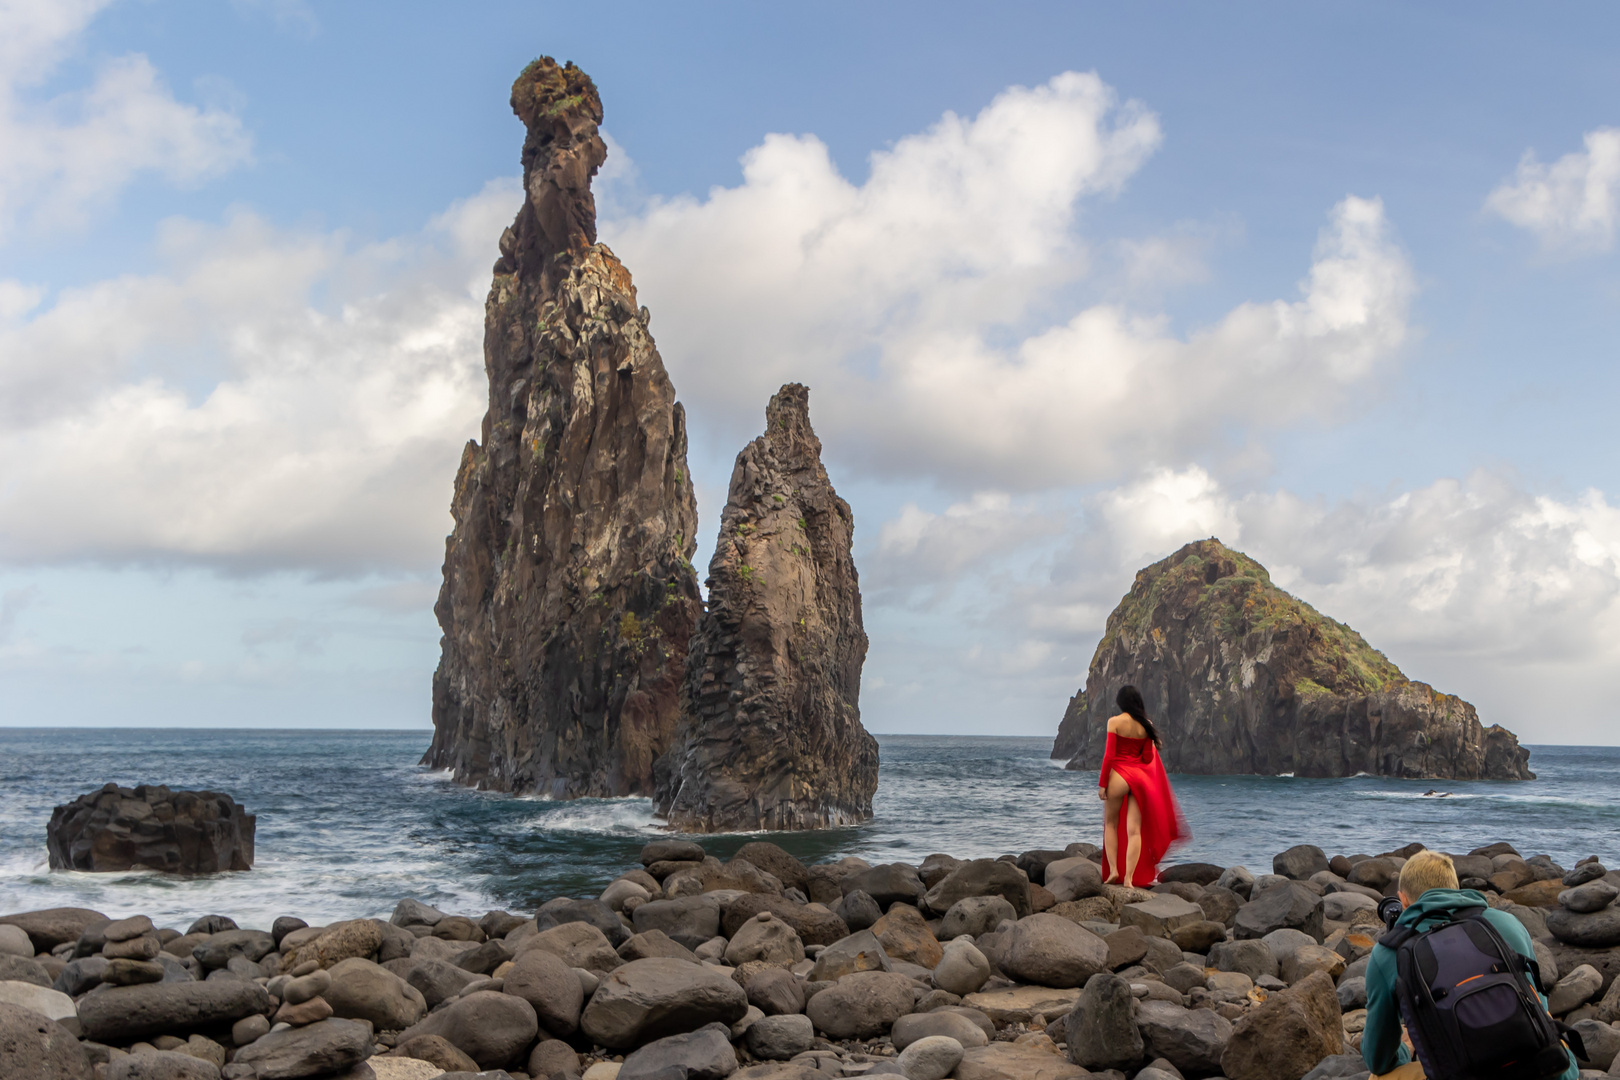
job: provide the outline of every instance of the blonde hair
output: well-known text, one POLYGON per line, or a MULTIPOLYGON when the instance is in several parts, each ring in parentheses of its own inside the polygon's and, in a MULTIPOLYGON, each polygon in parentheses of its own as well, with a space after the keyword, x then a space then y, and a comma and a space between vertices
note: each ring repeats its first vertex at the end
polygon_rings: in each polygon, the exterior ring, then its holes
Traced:
POLYGON ((1415 902, 1429 889, 1458 889, 1459 881, 1455 867, 1450 857, 1441 853, 1425 849, 1410 857, 1400 869, 1397 888, 1415 902))

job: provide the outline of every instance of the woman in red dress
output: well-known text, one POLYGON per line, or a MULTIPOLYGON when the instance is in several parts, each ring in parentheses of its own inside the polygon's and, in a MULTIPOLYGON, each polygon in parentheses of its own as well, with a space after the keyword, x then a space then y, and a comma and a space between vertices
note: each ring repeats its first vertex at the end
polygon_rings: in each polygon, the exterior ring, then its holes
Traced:
POLYGON ((1107 742, 1099 780, 1099 797, 1105 802, 1103 875, 1105 883, 1147 887, 1157 881, 1157 863, 1173 844, 1189 836, 1159 755, 1159 735, 1146 714, 1142 696, 1136 687, 1127 684, 1116 694, 1116 705, 1123 711, 1107 720, 1107 742), (1119 836, 1122 830, 1126 838, 1122 875, 1119 853, 1119 836))

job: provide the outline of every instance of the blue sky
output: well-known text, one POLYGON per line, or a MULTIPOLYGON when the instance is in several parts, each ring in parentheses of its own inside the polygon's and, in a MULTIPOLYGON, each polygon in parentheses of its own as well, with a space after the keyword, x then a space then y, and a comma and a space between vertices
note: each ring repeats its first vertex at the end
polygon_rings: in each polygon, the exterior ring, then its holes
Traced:
POLYGON ((1611 55, 1620 17, 1611 6, 1329 7, 1148 5, 577 5, 17 0, 0 11, 0 224, 0 723, 425 727, 438 634, 431 613, 455 459, 481 414, 480 309, 497 235, 514 211, 520 127, 505 103, 514 74, 541 52, 580 63, 600 86, 614 152, 599 183, 603 237, 629 264, 691 423, 705 545, 711 541, 731 461, 780 381, 806 381, 835 483, 854 506, 871 648, 862 710, 871 730, 1050 733, 1082 677, 1105 616, 1142 565, 1211 532, 1262 560, 1289 589, 1360 630, 1413 676, 1462 695, 1530 741, 1615 743, 1610 704, 1620 689, 1620 447, 1612 428, 1620 306, 1620 75, 1611 55))

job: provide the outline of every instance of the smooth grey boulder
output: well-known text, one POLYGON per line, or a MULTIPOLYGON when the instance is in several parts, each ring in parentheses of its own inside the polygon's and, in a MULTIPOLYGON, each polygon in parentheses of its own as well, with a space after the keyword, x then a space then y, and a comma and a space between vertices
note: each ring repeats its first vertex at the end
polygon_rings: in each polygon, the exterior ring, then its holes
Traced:
POLYGON ((234 929, 212 934, 206 941, 193 949, 192 956, 207 970, 226 968, 233 957, 241 956, 250 961, 257 962, 276 949, 276 943, 272 935, 263 931, 234 929))
POLYGON ((952 1074, 964 1056, 964 1046, 951 1037, 935 1035, 923 1038, 914 1042, 901 1052, 897 1062, 903 1075, 909 1080, 944 1080, 952 1074))
POLYGON ((965 996, 980 989, 993 973, 988 960, 972 942, 966 939, 957 939, 944 943, 942 958, 933 970, 933 982, 938 988, 960 996, 965 996))
POLYGON ((1549 932, 1561 942, 1579 947, 1608 949, 1620 945, 1620 906, 1612 905, 1597 912, 1587 913, 1574 912, 1562 907, 1546 910, 1546 924, 1549 932))
POLYGON ((503 992, 525 999, 534 1009, 540 1026, 554 1038, 568 1039, 577 1031, 584 998, 582 983, 572 969, 555 956, 543 950, 533 950, 522 954, 504 976, 503 992))
POLYGON ((1548 994, 1548 1011, 1556 1016, 1560 1016, 1587 1002, 1599 992, 1603 981, 1601 973, 1589 964, 1581 964, 1560 979, 1548 994))
POLYGON ((454 997, 480 977, 457 967, 447 961, 423 957, 411 957, 389 961, 381 966, 400 977, 421 994, 427 1007, 431 1010, 445 1000, 454 997))
POLYGON ((615 948, 628 939, 632 931, 626 927, 615 911, 600 899, 572 899, 562 903, 549 904, 536 914, 536 924, 542 932, 556 926, 579 922, 593 926, 601 932, 615 948))
POLYGON ((1045 887, 1050 891, 1058 902, 1063 902, 1103 895, 1104 891, 1099 865, 1084 857, 1059 859, 1045 866, 1045 887))
POLYGON ((330 985, 323 995, 337 1017, 368 1020, 377 1031, 401 1031, 420 1021, 428 1010, 424 995, 393 972, 363 958, 350 958, 340 962, 328 970, 330 985))
POLYGON ((942 943, 965 934, 976 937, 994 931, 1002 921, 1016 921, 1017 914, 1011 903, 1001 896, 972 896, 958 901, 945 913, 938 936, 942 943))
POLYGON ((658 862, 701 862, 706 856, 705 850, 695 842, 672 839, 661 839, 649 842, 642 848, 639 859, 643 866, 650 866, 658 862))
POLYGON ((1208 964, 1220 971, 1237 972, 1247 975, 1250 979, 1257 982, 1262 976, 1279 977, 1279 962, 1263 940, 1234 940, 1213 945, 1207 955, 1208 964))
POLYGON ((1278 929, 1296 929, 1308 934, 1319 944, 1324 938, 1323 899, 1296 882, 1288 882, 1255 892, 1251 900, 1236 913, 1233 924, 1234 937, 1241 940, 1262 938, 1278 929))
POLYGON ((1582 1067, 1600 1070, 1611 1070, 1615 1061, 1620 1055, 1620 1029, 1616 1029, 1613 1025, 1589 1018, 1570 1025, 1581 1035, 1588 1056, 1579 1060, 1582 1067))
POLYGON ((76 941, 93 925, 104 925, 110 921, 106 915, 90 909, 63 907, 0 916, 0 924, 18 927, 29 937, 32 948, 32 955, 51 952, 57 946, 76 941))
POLYGON ((1336 991, 1341 1010, 1347 1012, 1360 1008, 1364 1008, 1367 1004, 1366 981, 1364 976, 1356 976, 1347 978, 1341 978, 1336 991))
POLYGON ((743 1041, 752 1055, 763 1060, 788 1060, 813 1048, 815 1040, 814 1024, 809 1017, 801 1014, 767 1015, 751 1024, 744 1035, 743 1041))
POLYGON ((1359 1052, 1332 1055, 1323 1058, 1317 1065, 1304 1075, 1303 1080, 1370 1080, 1371 1074, 1359 1052))
MULTIPOLYGON (((543 949, 557 956, 570 967, 578 967, 599 974, 613 970, 623 962, 607 937, 593 925, 581 920, 561 924, 543 931, 523 941, 518 950, 520 954, 536 949, 543 949)), ((628 931, 624 940, 628 940, 628 931)))
POLYGON ((90 1059, 81 1045, 65 1028, 44 1018, 30 1010, 0 1001, 0 1075, 9 1080, 93 1080, 94 1073, 90 1059))
POLYGON ((734 1024, 746 1014, 748 1007, 746 992, 734 980, 713 969, 675 959, 650 958, 628 963, 607 974, 581 1014, 580 1028, 586 1036, 611 1049, 628 1050, 654 1039, 692 1031, 709 1023, 734 1024))
POLYGON ((806 1013, 818 1030, 835 1040, 871 1038, 887 1033, 895 1021, 912 1011, 915 1000, 914 983, 902 974, 879 971, 862 971, 841 978, 832 986, 815 994, 807 1003, 806 1013))
POLYGON ((368 1024, 353 1020, 329 1018, 308 1025, 273 1031, 236 1052, 232 1065, 252 1067, 254 1080, 300 1080, 347 1071, 373 1055, 374 1048, 371 1028, 368 1024))
POLYGON ((842 918, 851 931, 867 930, 883 916, 883 910, 870 895, 858 888, 845 894, 833 909, 834 914, 842 918))
POLYGON ((1145 1049, 1144 1040, 1135 1019, 1136 1006, 1130 983, 1120 976, 1104 972, 1090 977, 1068 1015, 1065 1027, 1068 1059, 1073 1063, 1092 1070, 1129 1069, 1141 1060, 1145 1049))
POLYGON ((126 1045, 137 1040, 177 1031, 192 1031, 230 1025, 247 1015, 268 1013, 271 999, 263 987, 234 978, 201 982, 166 982, 124 987, 110 987, 85 996, 77 1005, 83 1038, 113 1045, 126 1045))
POLYGON ((432 926, 449 916, 447 913, 413 898, 406 898, 399 901, 389 921, 393 925, 401 927, 422 926, 432 926))
POLYGON ((975 859, 959 865, 926 893, 924 902, 928 910, 937 915, 944 915, 957 902, 969 896, 999 896, 1011 903, 1019 919, 1031 913, 1030 885, 1024 873, 1011 863, 992 859, 975 859))
POLYGON ((725 1027, 719 1024, 712 1024, 693 1032, 665 1037, 649 1043, 626 1056, 617 1074, 618 1080, 722 1080, 737 1070, 738 1062, 725 1027))
POLYGON ((986 1046, 991 1038, 974 1019, 946 1008, 923 1013, 911 1013, 896 1019, 891 1031, 891 1041, 897 1050, 902 1050, 917 1040, 933 1036, 949 1036, 964 1047, 986 1046))
POLYGON ((1620 894, 1620 889, 1605 880, 1595 880, 1570 888, 1559 894, 1557 901, 1572 912, 1586 914, 1601 911, 1611 905, 1620 894))
POLYGON ((868 929, 852 934, 824 948, 817 956, 809 976, 810 981, 832 981, 856 972, 873 970, 892 971, 892 963, 878 938, 868 929))
POLYGON ((642 933, 655 929, 662 931, 674 941, 692 949, 720 934, 721 906, 719 900, 711 894, 702 895, 650 901, 636 908, 631 917, 636 933, 642 933))
POLYGON ((475 975, 488 975, 503 964, 513 959, 514 955, 512 947, 502 939, 491 939, 457 956, 451 963, 475 975))
MULTIPOLYGON (((73 996, 73 992, 55 984, 61 979, 53 980, 43 966, 31 958, 15 955, 0 954, 0 981, 11 981, 22 982, 46 988, 54 988, 73 996)), ((104 958, 101 962, 101 970, 105 970, 107 962, 104 958)), ((96 984, 91 982, 84 989, 96 984)), ((68 966, 82 961, 73 961, 68 966)))
POLYGON ((806 1001, 805 982, 788 970, 777 968, 764 968, 746 976, 743 984, 750 1005, 759 1009, 766 1017, 802 1013, 806 1001))
POLYGON ((760 961, 785 966, 789 966, 805 959, 805 949, 801 939, 788 924, 768 912, 762 912, 754 918, 743 924, 731 938, 724 955, 727 963, 735 967, 751 961, 760 961))
POLYGON ((1082 987, 1094 975, 1107 969, 1108 948, 1101 938, 1061 916, 1043 913, 1021 919, 1006 933, 999 960, 1000 968, 1016 981, 1056 988, 1082 987))
POLYGON ((865 892, 884 911, 897 902, 918 906, 926 891, 916 867, 902 863, 879 864, 846 878, 840 885, 846 896, 855 891, 865 892))
POLYGON ((400 1034, 399 1043, 420 1035, 438 1035, 475 1061, 481 1069, 515 1068, 525 1063, 527 1050, 535 1041, 539 1029, 535 1009, 525 999, 491 990, 472 992, 451 1002, 400 1034))
POLYGON ((108 1062, 101 1074, 102 1080, 220 1080, 220 1068, 213 1063, 183 1053, 171 1051, 152 1051, 127 1056, 108 1062))
POLYGON ((1149 1055, 1166 1058, 1185 1074, 1210 1075, 1220 1073, 1222 1053, 1233 1033, 1232 1023, 1210 1009, 1187 1009, 1169 1002, 1149 1000, 1138 1005, 1137 1020, 1149 1055))

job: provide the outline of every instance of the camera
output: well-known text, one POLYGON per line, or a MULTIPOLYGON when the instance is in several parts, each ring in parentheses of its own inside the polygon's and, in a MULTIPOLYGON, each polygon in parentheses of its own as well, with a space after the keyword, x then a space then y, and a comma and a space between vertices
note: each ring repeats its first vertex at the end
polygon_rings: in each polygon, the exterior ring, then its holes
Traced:
POLYGON ((1386 897, 1377 905, 1377 914, 1387 928, 1393 929, 1396 921, 1404 910, 1404 906, 1398 897, 1386 897))

